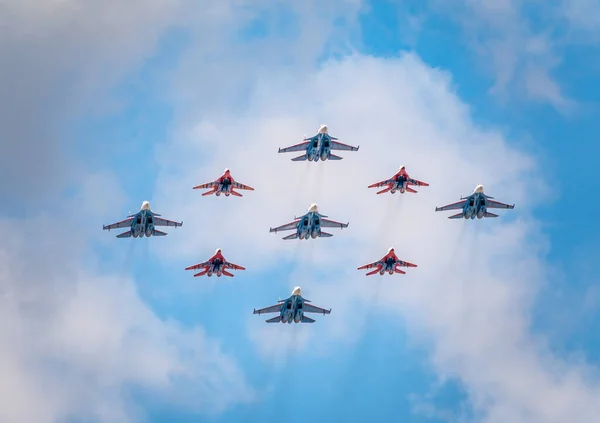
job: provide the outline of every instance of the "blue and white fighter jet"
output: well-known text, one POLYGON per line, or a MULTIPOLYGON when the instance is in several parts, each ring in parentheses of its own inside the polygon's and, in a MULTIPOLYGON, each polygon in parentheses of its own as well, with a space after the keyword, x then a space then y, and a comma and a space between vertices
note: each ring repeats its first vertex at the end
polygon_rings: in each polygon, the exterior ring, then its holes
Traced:
POLYGON ((322 215, 319 213, 317 204, 312 203, 307 213, 299 217, 294 217, 294 221, 275 228, 270 228, 270 232, 275 233, 279 231, 296 230, 296 232, 287 236, 282 238, 285 240, 296 239, 296 238, 308 240, 309 238, 326 237, 331 237, 334 235, 322 231, 321 228, 329 227, 330 228, 347 228, 350 223, 342 223, 327 219, 328 216, 322 215))
POLYGON ((322 124, 319 129, 317 134, 312 137, 303 139, 303 142, 289 147, 278 150, 278 153, 305 151, 305 154, 291 159, 293 161, 313 161, 315 162, 328 160, 341 160, 344 158, 330 153, 333 150, 358 151, 359 147, 356 147, 338 142, 338 138, 333 137, 328 134, 328 129, 327 125, 322 124))
POLYGON ((302 297, 302 292, 300 287, 295 287, 291 293, 290 297, 284 300, 279 300, 277 304, 264 308, 258 310, 254 309, 253 314, 279 313, 279 315, 265 321, 268 323, 276 323, 278 322, 291 324, 292 322, 297 323, 314 323, 315 320, 304 315, 304 313, 311 313, 330 314, 331 309, 327 310, 310 304, 310 301, 302 297))
POLYGON ((154 228, 157 226, 178 227, 182 226, 183 222, 176 222, 161 218, 159 214, 152 212, 148 201, 143 201, 140 211, 135 214, 130 215, 127 219, 113 224, 103 226, 103 230, 109 230, 129 227, 131 229, 126 232, 117 235, 117 238, 141 237, 160 236, 165 236, 168 234, 154 228))
POLYGON ((488 212, 487 209, 493 208, 502 209, 514 209, 515 205, 509 205, 493 200, 493 197, 489 196, 484 193, 484 187, 481 185, 477 185, 472 194, 466 197, 461 197, 461 201, 441 207, 436 207, 435 211, 442 211, 463 209, 461 212, 448 217, 450 219, 458 219, 462 218, 467 219, 482 218, 499 217, 496 214, 488 212))

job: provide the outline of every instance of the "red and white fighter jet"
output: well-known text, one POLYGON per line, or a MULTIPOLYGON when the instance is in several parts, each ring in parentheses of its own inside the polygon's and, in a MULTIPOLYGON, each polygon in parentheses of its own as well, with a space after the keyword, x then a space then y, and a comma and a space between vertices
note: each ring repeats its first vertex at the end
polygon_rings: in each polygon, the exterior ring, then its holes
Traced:
POLYGON ((394 248, 389 248, 388 253, 378 261, 358 267, 358 269, 356 270, 371 269, 375 268, 376 269, 366 274, 366 276, 373 275, 377 273, 383 276, 386 271, 391 275, 395 273, 405 274, 406 272, 402 271, 397 267, 416 267, 418 265, 400 260, 399 260, 394 251, 394 248))
POLYGON ((398 172, 393 176, 389 179, 378 182, 371 185, 367 188, 379 188, 385 186, 387 187, 376 194, 381 194, 389 191, 393 194, 397 191, 403 193, 406 191, 413 193, 417 193, 417 191, 411 188, 409 185, 422 186, 429 186, 429 184, 412 178, 411 179, 405 169, 405 166, 401 166, 398 172))
POLYGON ((222 192, 227 198, 230 194, 235 196, 242 197, 243 195, 238 192, 234 191, 234 188, 253 191, 255 189, 253 188, 235 181, 231 175, 229 169, 225 169, 224 173, 217 180, 203 184, 193 187, 193 189, 212 189, 202 194, 204 196, 214 194, 217 196, 221 195, 222 192))
POLYGON ((215 273, 219 277, 222 275, 233 277, 234 275, 227 271, 227 269, 240 270, 246 270, 244 267, 228 262, 222 254, 222 250, 218 248, 213 256, 206 261, 186 268, 185 270, 197 270, 203 268, 204 270, 194 275, 194 277, 202 276, 206 275, 210 277, 215 273))

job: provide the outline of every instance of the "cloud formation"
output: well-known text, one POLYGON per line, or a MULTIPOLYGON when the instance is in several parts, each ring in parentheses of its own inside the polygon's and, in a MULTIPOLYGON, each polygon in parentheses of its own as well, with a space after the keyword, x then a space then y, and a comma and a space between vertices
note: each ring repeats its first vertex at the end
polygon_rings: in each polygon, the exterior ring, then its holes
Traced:
MULTIPOLYGON (((202 251, 211 251, 217 242, 245 261, 248 268, 277 269, 267 263, 289 263, 289 281, 265 277, 263 286, 255 288, 265 295, 263 307, 284 296, 293 285, 302 285, 305 296, 320 306, 333 308, 332 315, 320 317, 315 325, 292 329, 303 346, 309 341, 321 344, 322 354, 338 354, 371 327, 364 323, 370 314, 388 316, 386 330, 406 329, 414 339, 431 347, 431 362, 441 378, 456 377, 465 385, 477 422, 559 423, 577 416, 577 421, 591 422, 600 410, 593 400, 600 393, 598 380, 587 365, 562 359, 547 348, 530 329, 531 304, 545 280, 544 257, 548 243, 531 213, 533 207, 548 195, 534 159, 513 148, 500 131, 473 123, 468 107, 454 93, 451 77, 443 71, 430 68, 412 54, 388 60, 356 55, 328 62, 314 72, 293 72, 272 68, 257 76, 251 93, 242 99, 249 105, 246 114, 202 111, 193 125, 177 128, 177 137, 160 149, 165 153, 156 194, 174 209, 189 217, 198 209, 216 223, 209 225, 202 219, 188 219, 188 229, 179 248, 158 250, 172 260, 192 260, 202 251), (289 155, 277 155, 277 148, 297 143, 303 134, 313 135, 321 122, 328 124, 330 133, 346 143, 361 146, 359 152, 342 152, 342 162, 292 163, 289 155), (351 222, 348 230, 334 231, 334 238, 312 241, 281 241, 282 234, 269 234, 267 228, 288 222, 314 202, 318 203, 322 212, 337 220, 351 222), (514 211, 501 211, 499 219, 471 222, 447 220, 447 214, 433 212, 435 206, 451 203, 470 193, 476 184, 483 183, 487 193, 501 201, 518 204, 514 211), (215 179, 227 166, 238 179, 257 188, 240 199, 204 197, 190 189, 193 185, 215 179), (413 194, 377 196, 367 185, 390 176, 404 163, 410 175, 432 184, 413 194), (393 245, 400 258, 419 264, 404 276, 367 278, 355 267, 380 258, 393 245), (226 232, 218 222, 228 222, 226 232), (196 157, 203 166, 192 163, 196 157)), ((249 324, 250 336, 268 360, 273 360, 266 347, 282 339, 283 328, 256 319, 249 324)))

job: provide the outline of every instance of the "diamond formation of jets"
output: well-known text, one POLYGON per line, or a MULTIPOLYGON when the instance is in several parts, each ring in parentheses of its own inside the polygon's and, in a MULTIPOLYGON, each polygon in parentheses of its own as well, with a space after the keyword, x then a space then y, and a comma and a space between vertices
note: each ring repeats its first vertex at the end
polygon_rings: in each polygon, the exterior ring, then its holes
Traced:
POLYGON ((166 236, 167 233, 155 229, 156 226, 177 227, 182 226, 183 222, 177 222, 161 218, 159 214, 152 212, 148 201, 144 201, 141 206, 140 211, 135 214, 130 215, 127 219, 113 224, 103 226, 103 230, 109 230, 129 227, 129 230, 116 236, 118 238, 140 237, 161 236, 166 236))
POLYGON ((330 314, 331 309, 327 310, 310 304, 310 301, 302 297, 302 291, 300 287, 295 287, 291 293, 290 297, 284 300, 279 300, 277 304, 267 307, 258 310, 254 309, 253 314, 279 313, 279 315, 266 320, 267 323, 278 323, 278 322, 291 324, 292 322, 297 323, 314 323, 315 320, 303 314, 308 313, 330 314))
POLYGON ((231 195, 242 197, 242 194, 233 189, 238 189, 254 191, 254 188, 235 181, 231 174, 229 169, 225 169, 223 175, 214 181, 206 183, 193 187, 193 189, 210 189, 201 196, 205 196, 213 194, 217 196, 223 194, 227 197, 231 195))
POLYGON ((322 124, 319 129, 317 134, 312 137, 303 139, 303 142, 295 145, 278 150, 278 153, 283 153, 305 151, 305 154, 291 159, 293 161, 314 161, 314 162, 330 160, 341 160, 344 158, 330 153, 333 150, 358 151, 359 146, 356 147, 338 142, 338 138, 333 137, 329 135, 327 125, 322 124))
POLYGON ((308 240, 310 238, 314 239, 318 237, 331 237, 334 235, 322 231, 321 228, 347 228, 350 223, 342 223, 327 219, 328 216, 323 215, 319 213, 317 204, 312 203, 307 213, 299 217, 294 217, 295 221, 275 228, 270 228, 270 232, 275 233, 279 231, 296 230, 296 232, 285 237, 282 238, 285 240, 296 239, 296 238, 308 240))
POLYGON ((368 188, 374 188, 387 187, 376 194, 382 194, 388 192, 393 194, 397 191, 404 193, 405 191, 413 193, 417 193, 418 192, 408 185, 421 186, 428 186, 430 184, 411 178, 405 170, 405 166, 401 166, 398 172, 390 178, 373 184, 368 186, 368 188))
POLYGON ((393 247, 388 249, 388 253, 379 260, 375 262, 361 266, 356 270, 361 270, 376 269, 366 274, 368 276, 378 273, 383 276, 386 272, 391 275, 395 273, 403 274, 407 273, 398 267, 417 267, 417 265, 412 263, 400 260, 396 255, 393 247))
POLYGON ((466 197, 461 197, 460 201, 458 202, 441 207, 436 207, 435 211, 442 211, 463 209, 461 212, 448 217, 450 219, 458 219, 462 218, 467 219, 481 218, 498 217, 496 214, 488 212, 487 209, 491 208, 504 209, 514 209, 515 205, 509 205, 493 200, 493 197, 489 196, 484 193, 484 187, 481 185, 477 185, 472 194, 466 197))
POLYGON ((206 261, 198 264, 187 267, 185 270, 196 270, 203 269, 202 271, 194 275, 194 277, 202 276, 206 275, 210 278, 215 273, 219 278, 223 275, 233 277, 234 275, 228 271, 228 269, 237 270, 246 270, 245 268, 227 261, 222 254, 222 250, 218 248, 213 256, 206 261))
MULTIPOLYGON (((253 314, 279 313, 265 322, 269 323, 315 323, 314 319, 307 317, 305 313, 331 314, 331 309, 327 310, 310 304, 310 301, 302 297, 302 289, 296 286, 286 300, 278 300, 277 304, 258 310, 254 309, 253 314)), ((356 151, 360 148, 338 142, 338 139, 329 135, 327 125, 321 125, 316 136, 304 139, 302 143, 287 148, 279 149, 279 153, 296 152, 304 151, 303 155, 290 159, 294 161, 312 161, 341 160, 342 157, 330 153, 334 150, 356 151)), ((128 228, 130 229, 120 234, 116 238, 166 236, 166 233, 155 228, 160 226, 179 227, 184 223, 163 219, 160 214, 152 212, 148 201, 144 201, 138 213, 129 215, 125 220, 112 224, 103 226, 104 230, 128 228)), ((305 239, 334 236, 329 233, 323 232, 321 228, 347 228, 349 223, 336 222, 319 213, 317 204, 311 204, 306 213, 292 222, 269 230, 272 234, 281 231, 295 231, 282 239, 305 239)), ((509 205, 497 201, 484 193, 483 185, 477 185, 471 195, 462 198, 458 202, 441 207, 436 207, 434 211, 461 210, 461 212, 448 217, 451 219, 471 219, 489 217, 498 217, 498 215, 488 212, 488 209, 514 209, 515 205, 509 205)), ((234 277, 230 270, 247 270, 243 267, 227 261, 223 255, 221 249, 217 249, 214 255, 204 262, 187 267, 184 270, 200 270, 194 277, 214 275, 234 277)), ((376 194, 404 192, 417 193, 411 186, 426 187, 430 184, 409 177, 405 166, 401 166, 397 173, 390 178, 368 186, 368 188, 384 188, 376 194)), ((407 274, 401 268, 416 267, 418 265, 398 259, 392 246, 380 260, 358 267, 358 270, 370 270, 366 275, 407 274)), ((235 181, 228 168, 217 180, 193 187, 193 189, 208 189, 201 196, 219 195, 243 197, 236 189, 254 191, 254 188, 235 181)))

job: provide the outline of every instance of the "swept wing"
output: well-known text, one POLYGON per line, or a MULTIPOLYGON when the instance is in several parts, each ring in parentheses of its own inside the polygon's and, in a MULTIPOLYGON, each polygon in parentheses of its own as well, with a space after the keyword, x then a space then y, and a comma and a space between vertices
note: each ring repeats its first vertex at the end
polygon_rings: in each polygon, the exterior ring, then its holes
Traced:
POLYGON ((331 310, 332 309, 327 310, 320 307, 315 306, 311 304, 307 304, 305 300, 304 305, 304 312, 307 313, 319 313, 324 315, 326 314, 330 314, 331 310))
POLYGON ((303 151, 307 150, 308 147, 312 141, 311 137, 310 139, 305 139, 304 142, 288 147, 281 149, 281 147, 278 151, 278 153, 283 153, 292 152, 303 151))
POLYGON ((126 219, 119 222, 103 226, 103 230, 109 230, 114 229, 127 228, 131 226, 131 223, 134 217, 130 217, 126 219))
POLYGON ((468 199, 463 199, 459 201, 445 206, 440 207, 436 207, 435 211, 442 211, 453 210, 462 209, 467 200, 468 199))
POLYGON ((359 147, 360 146, 356 147, 335 141, 333 141, 334 138, 332 137, 332 141, 330 142, 330 146, 331 150, 337 150, 354 151, 358 151, 359 147))
POLYGON ((320 226, 322 227, 339 228, 347 228, 349 224, 350 223, 345 223, 337 222, 332 220, 326 219, 321 218, 321 222, 320 226))
POLYGON ((154 219, 154 225, 157 226, 177 227, 181 227, 183 223, 184 222, 177 222, 158 217, 157 218, 155 214, 154 219))
POLYGON ((273 232, 291 230, 296 229, 300 220, 296 220, 296 221, 285 224, 275 228, 270 228, 270 232, 273 232))
POLYGON ((280 312, 283 304, 283 302, 267 307, 258 310, 254 309, 253 314, 257 314, 276 313, 280 312))
POLYGON ((509 209, 514 209, 515 204, 511 205, 505 204, 497 201, 491 200, 488 197, 487 204, 487 208, 509 209))

